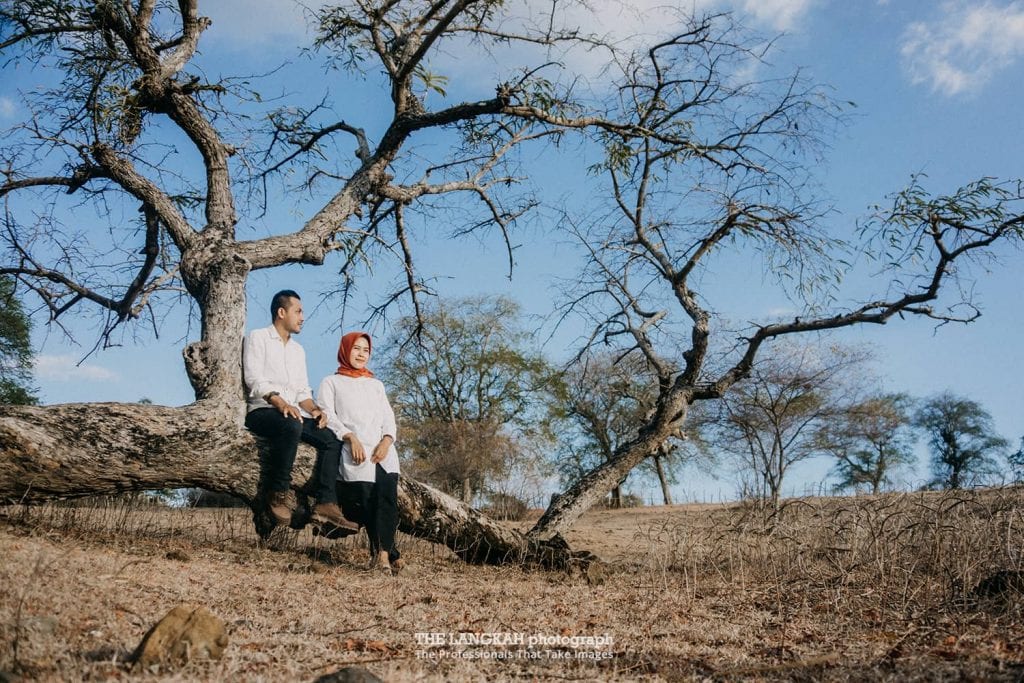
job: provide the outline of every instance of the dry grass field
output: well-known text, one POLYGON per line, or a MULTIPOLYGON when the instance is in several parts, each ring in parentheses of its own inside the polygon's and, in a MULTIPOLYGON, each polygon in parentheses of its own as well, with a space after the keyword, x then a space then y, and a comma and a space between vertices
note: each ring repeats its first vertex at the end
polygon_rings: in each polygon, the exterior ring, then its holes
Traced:
POLYGON ((590 512, 567 538, 574 548, 592 550, 608 562, 604 575, 583 576, 510 567, 468 567, 443 548, 403 536, 401 546, 411 565, 395 578, 366 570, 366 551, 359 537, 327 542, 304 530, 260 548, 245 510, 178 510, 121 502, 99 505, 0 508, 0 680, 124 680, 311 681, 347 666, 361 666, 386 681, 579 680, 1024 681, 1024 489, 969 492, 896 494, 876 497, 789 500, 773 515, 748 506, 678 506, 590 512), (177 670, 130 671, 124 662, 148 629, 175 605, 204 605, 228 624, 230 642, 221 660, 193 662, 177 670))

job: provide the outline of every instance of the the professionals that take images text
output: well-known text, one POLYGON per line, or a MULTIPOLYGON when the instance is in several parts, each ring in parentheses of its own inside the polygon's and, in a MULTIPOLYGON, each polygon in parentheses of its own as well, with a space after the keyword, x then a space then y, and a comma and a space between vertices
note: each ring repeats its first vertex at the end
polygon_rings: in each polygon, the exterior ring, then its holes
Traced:
POLYGON ((572 635, 512 632, 416 632, 414 636, 417 648, 415 653, 417 658, 438 660, 447 659, 497 659, 605 660, 613 658, 612 648, 615 640, 609 635, 572 635))

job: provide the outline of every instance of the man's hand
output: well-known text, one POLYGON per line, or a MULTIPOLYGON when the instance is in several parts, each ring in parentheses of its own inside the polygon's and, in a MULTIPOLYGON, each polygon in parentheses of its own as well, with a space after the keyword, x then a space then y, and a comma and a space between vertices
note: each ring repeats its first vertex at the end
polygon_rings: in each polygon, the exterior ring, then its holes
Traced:
POLYGON ((343 437, 343 440, 349 443, 351 450, 353 463, 358 465, 365 461, 366 457, 365 450, 362 444, 358 438, 353 432, 350 432, 343 437))
POLYGON ((323 410, 311 399, 306 399, 300 403, 300 407, 303 409, 314 419, 316 427, 321 429, 327 426, 328 419, 323 410))
POLYGON ((279 395, 273 395, 270 400, 271 405, 284 415, 286 417, 290 417, 301 421, 302 417, 298 407, 289 403, 279 395))

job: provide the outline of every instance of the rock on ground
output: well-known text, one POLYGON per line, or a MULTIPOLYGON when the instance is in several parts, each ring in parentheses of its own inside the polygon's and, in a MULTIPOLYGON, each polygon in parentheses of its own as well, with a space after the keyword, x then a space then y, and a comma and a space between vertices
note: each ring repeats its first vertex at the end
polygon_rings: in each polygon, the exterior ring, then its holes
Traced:
POLYGON ((175 666, 198 659, 219 659, 228 643, 228 638, 224 622, 204 607, 193 607, 186 605, 179 605, 173 609, 146 634, 131 657, 136 669, 146 669, 155 665, 175 666))

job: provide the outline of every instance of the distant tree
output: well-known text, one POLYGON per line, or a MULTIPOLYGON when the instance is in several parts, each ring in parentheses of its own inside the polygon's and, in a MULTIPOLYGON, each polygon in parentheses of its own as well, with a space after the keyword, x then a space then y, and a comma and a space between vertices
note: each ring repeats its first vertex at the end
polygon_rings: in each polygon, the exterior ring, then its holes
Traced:
POLYGON ((490 516, 496 519, 519 521, 524 519, 529 509, 527 503, 517 496, 497 492, 491 494, 488 498, 488 504, 486 510, 490 516))
MULTIPOLYGON (((556 459, 558 472, 564 484, 573 484, 597 465, 610 459, 621 441, 633 435, 645 412, 645 399, 638 391, 643 391, 645 382, 638 382, 635 373, 646 373, 641 363, 627 357, 618 364, 613 356, 595 354, 583 358, 562 376, 563 383, 557 387, 558 394, 553 399, 569 426, 559 442, 559 453, 556 459)), ((622 507, 622 488, 625 477, 610 489, 608 505, 613 508, 622 507)))
POLYGON ((23 405, 37 405, 38 401, 32 382, 32 374, 33 356, 30 337, 31 323, 16 293, 15 280, 8 276, 0 276, 0 404, 23 405))
POLYGON ((912 399, 904 394, 887 394, 868 397, 836 415, 833 421, 819 431, 819 446, 837 458, 837 464, 834 471, 841 488, 868 487, 873 494, 879 493, 883 486, 890 483, 895 469, 914 462, 913 447, 917 435, 912 431, 912 399))
POLYGON ((777 507, 785 476, 792 465, 822 452, 820 445, 822 431, 827 429, 849 408, 844 399, 854 369, 866 359, 862 352, 839 346, 827 347, 805 343, 783 345, 772 355, 754 364, 748 378, 738 383, 732 392, 722 398, 715 443, 722 449, 737 456, 750 489, 744 492, 777 507))
POLYGON ((467 503, 471 503, 475 495, 483 490, 490 479, 498 475, 503 461, 512 454, 516 445, 513 437, 503 432, 501 424, 491 419, 482 420, 456 419, 452 421, 433 417, 415 419, 404 416, 404 408, 400 405, 404 449, 412 457, 408 468, 411 475, 436 486, 467 503))
POLYGON ((522 451, 532 449, 534 438, 543 435, 545 425, 540 406, 540 390, 550 370, 541 356, 529 350, 530 337, 519 328, 519 306, 510 299, 476 297, 425 307, 420 317, 409 316, 398 323, 379 371, 397 408, 404 447, 411 456, 410 471, 468 503, 522 451), (401 344, 415 337, 418 343, 401 344))
MULTIPOLYGON (((609 460, 623 443, 633 437, 655 408, 656 397, 652 372, 642 357, 634 354, 622 357, 609 353, 592 353, 584 356, 563 374, 552 398, 566 427, 559 440, 557 468, 564 484, 572 484, 596 466, 609 460)), ((672 504, 670 488, 676 468, 687 459, 688 452, 680 448, 685 436, 681 432, 667 440, 640 465, 639 469, 646 470, 658 479, 665 505, 672 504)), ((618 508, 623 506, 622 489, 625 478, 610 490, 609 507, 618 508)))
POLYGON ((1014 483, 1020 483, 1024 482, 1024 436, 1020 441, 1020 446, 1016 452, 1010 454, 1007 459, 1011 469, 1014 483))
POLYGON ((991 416, 978 402, 946 392, 934 397, 925 402, 915 416, 915 424, 926 435, 932 456, 933 485, 944 488, 957 489, 993 474, 996 468, 996 456, 1009 445, 1007 440, 996 434, 991 416))
POLYGON ((677 482, 677 474, 678 468, 685 460, 684 452, 680 449, 678 440, 671 439, 664 442, 660 448, 638 466, 638 471, 651 474, 658 480, 664 505, 672 505, 674 501, 671 494, 671 486, 677 482))

